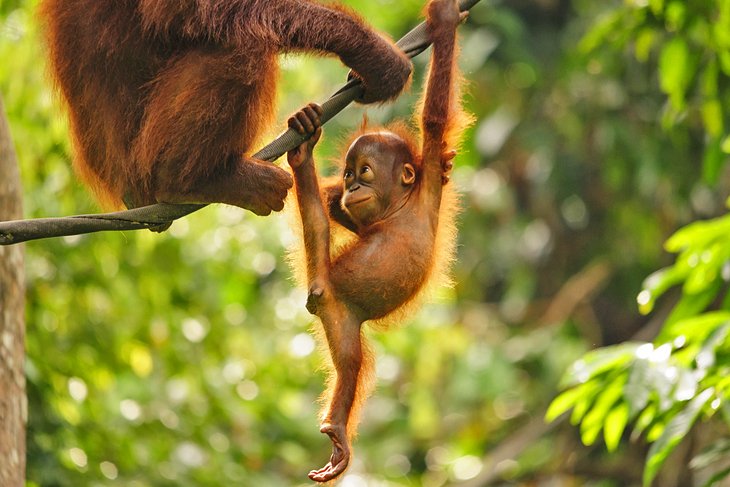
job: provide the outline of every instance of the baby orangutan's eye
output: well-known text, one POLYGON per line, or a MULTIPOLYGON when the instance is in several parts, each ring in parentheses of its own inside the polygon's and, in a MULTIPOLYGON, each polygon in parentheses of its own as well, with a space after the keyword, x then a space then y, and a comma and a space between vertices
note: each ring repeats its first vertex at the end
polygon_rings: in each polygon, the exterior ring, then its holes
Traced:
POLYGON ((371 168, 370 166, 364 165, 360 170, 360 177, 362 181, 367 183, 371 183, 374 181, 375 177, 374 173, 371 168))

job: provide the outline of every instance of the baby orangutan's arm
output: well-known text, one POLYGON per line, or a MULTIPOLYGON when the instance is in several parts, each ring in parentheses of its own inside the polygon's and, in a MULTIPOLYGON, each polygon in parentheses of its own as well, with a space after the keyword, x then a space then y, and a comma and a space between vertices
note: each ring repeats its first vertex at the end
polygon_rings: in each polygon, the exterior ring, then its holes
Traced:
POLYGON ((336 373, 336 378, 327 409, 324 414, 320 431, 330 437, 334 448, 330 460, 323 468, 309 472, 310 479, 319 482, 327 482, 342 474, 350 462, 350 438, 352 431, 348 428, 354 403, 358 397, 359 381, 363 358, 360 330, 361 322, 346 304, 335 296, 329 279, 330 261, 329 249, 330 233, 329 219, 321 197, 312 151, 321 134, 320 121, 322 110, 318 105, 310 104, 289 119, 289 127, 304 135, 311 134, 311 138, 296 149, 288 153, 288 161, 293 170, 300 215, 302 220, 309 289, 307 309, 321 319, 336 373))
POLYGON ((294 173, 296 184, 296 193, 302 222, 307 264, 307 276, 310 287, 307 307, 312 314, 317 314, 314 309, 316 298, 321 297, 329 278, 330 255, 329 250, 330 230, 328 216, 320 195, 317 173, 312 152, 321 135, 321 120, 322 108, 312 102, 289 119, 289 127, 303 135, 310 134, 312 136, 298 147, 287 154, 288 162, 294 173))
POLYGON ((457 153, 446 146, 445 136, 455 114, 455 84, 459 82, 455 67, 456 39, 456 29, 466 16, 460 14, 457 0, 433 0, 427 7, 427 22, 433 45, 433 51, 423 105, 422 120, 423 146, 422 150, 423 166, 423 195, 433 201, 437 213, 441 198, 441 188, 448 180, 448 174, 452 166, 451 161, 457 153))

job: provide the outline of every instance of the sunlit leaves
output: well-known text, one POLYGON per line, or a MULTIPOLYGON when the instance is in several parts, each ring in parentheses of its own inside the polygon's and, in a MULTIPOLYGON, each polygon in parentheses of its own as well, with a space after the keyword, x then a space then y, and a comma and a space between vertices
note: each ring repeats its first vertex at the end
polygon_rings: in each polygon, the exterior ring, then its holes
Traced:
POLYGON ((642 290, 637 297, 640 313, 647 314, 652 311, 657 300, 661 296, 672 287, 682 282, 684 275, 679 269, 673 267, 660 270, 653 273, 644 281, 642 290))
POLYGON ((645 485, 649 485, 669 455, 704 412, 709 416, 717 409, 728 407, 721 392, 730 382, 724 380, 729 366, 726 353, 730 347, 730 312, 714 312, 679 320, 666 328, 660 338, 668 341, 656 346, 652 343, 619 345, 590 352, 567 372, 563 383, 570 387, 555 399, 548 410, 545 420, 552 421, 572 408, 571 421, 580 425, 581 439, 587 445, 594 444, 601 430, 608 451, 616 450, 629 424, 634 423, 632 439, 644 433, 651 445, 644 474, 645 485), (705 407, 712 402, 712 408, 705 407))
POLYGON ((730 3, 726 1, 717 2, 719 12, 715 19, 713 26, 713 37, 718 46, 724 50, 730 49, 730 3))
POLYGON ((604 440, 609 451, 615 451, 618 447, 624 431, 629 419, 629 407, 623 402, 609 411, 605 418, 604 433, 604 440))
POLYGON ((687 88, 693 75, 693 62, 688 45, 685 39, 680 37, 676 37, 663 46, 661 52, 659 60, 659 67, 660 83, 662 90, 669 95, 670 99, 675 110, 680 111, 684 109, 685 103, 684 101, 687 88))
POLYGON ((667 240, 664 247, 671 252, 678 253, 675 263, 669 267, 654 273, 645 280, 638 301, 641 313, 651 312, 658 298, 675 285, 682 284, 684 293, 680 302, 674 310, 671 322, 699 313, 716 297, 719 285, 730 277, 730 246, 725 242, 730 231, 730 215, 712 220, 696 222, 686 226, 678 231, 667 240))
POLYGON ((665 4, 665 0, 650 0, 649 5, 654 15, 660 15, 663 9, 665 4))
POLYGON ((687 11, 686 2, 683 0, 671 0, 665 10, 664 14, 666 21, 666 27, 668 31, 673 32, 681 29, 687 21, 687 11))
POLYGON ((645 486, 649 486, 668 456, 684 437, 697 419, 702 409, 713 396, 714 392, 713 389, 707 389, 699 394, 680 412, 672 418, 657 441, 652 444, 648 453, 646 467, 644 471, 643 481, 645 486))
MULTIPOLYGON (((548 410, 546 420, 551 421, 572 408, 571 422, 580 425, 581 438, 586 445, 593 445, 602 429, 607 449, 612 452, 617 448, 629 423, 634 420, 634 437, 649 429, 648 440, 654 442, 648 456, 644 478, 648 486, 668 455, 678 444, 700 415, 705 405, 712 399, 719 399, 711 387, 697 393, 699 386, 708 376, 709 370, 717 365, 717 349, 725 343, 730 323, 717 328, 710 336, 700 335, 698 343, 679 340, 676 348, 669 344, 655 347, 651 344, 633 345, 633 354, 627 358, 628 349, 615 347, 591 352, 595 356, 603 356, 603 360, 592 359, 593 364, 601 364, 580 377, 583 381, 575 382, 575 371, 569 371, 567 383, 578 384, 557 396, 548 410), (685 349, 693 346, 696 351, 693 362, 684 367, 676 358, 685 349)), ((574 369, 587 370, 581 362, 574 369)))
POLYGON ((719 97, 719 89, 718 85, 719 71, 719 66, 716 59, 712 59, 708 63, 701 75, 701 89, 704 99, 701 109, 705 128, 710 136, 716 139, 722 136, 724 131, 724 125, 723 106, 719 97))
POLYGON ((545 418, 550 423, 569 410, 575 407, 577 403, 587 397, 591 397, 597 386, 595 382, 589 382, 566 390, 557 396, 551 403, 546 413, 545 418))
POLYGON ((730 10, 726 1, 690 3, 680 0, 653 0, 638 2, 629 2, 623 7, 608 9, 583 38, 581 50, 590 55, 607 51, 615 54, 629 49, 638 61, 657 68, 656 82, 668 100, 661 116, 662 126, 669 131, 678 127, 690 127, 699 119, 707 135, 703 164, 704 180, 713 184, 717 182, 727 153, 726 117, 730 88, 721 80, 730 73, 730 10))
POLYGON ((605 15, 602 19, 598 20, 591 30, 585 35, 580 44, 579 47, 582 52, 589 53, 596 49, 610 37, 621 31, 622 26, 625 21, 626 17, 620 9, 605 15))
MULTIPOLYGON (((610 414, 622 397, 625 377, 619 377, 616 379, 606 383, 604 388, 599 391, 593 404, 582 420, 580 426, 581 438, 584 444, 591 445, 595 442, 599 434, 609 419, 610 414)), ((612 438, 608 441, 613 441, 613 436, 620 435, 624 428, 616 432, 616 427, 617 423, 614 422, 609 428, 607 434, 612 438)))
POLYGON ((589 352, 582 358, 574 363, 565 375, 563 381, 563 385, 573 385, 585 383, 597 377, 606 372, 624 367, 629 363, 635 355, 639 345, 634 343, 628 343, 621 345, 599 349, 589 352))
POLYGON ((637 34, 635 41, 635 46, 634 51, 637 59, 642 62, 647 62, 651 54, 653 48, 658 39, 659 35, 656 29, 647 27, 640 30, 637 34))

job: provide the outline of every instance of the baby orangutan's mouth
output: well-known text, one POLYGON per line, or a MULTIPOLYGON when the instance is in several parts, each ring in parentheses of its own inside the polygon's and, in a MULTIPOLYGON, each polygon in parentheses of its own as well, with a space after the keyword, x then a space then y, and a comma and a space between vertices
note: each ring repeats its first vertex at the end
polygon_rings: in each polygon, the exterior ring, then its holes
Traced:
POLYGON ((354 200, 349 200, 347 204, 347 206, 352 206, 357 205, 363 203, 373 198, 369 195, 362 198, 354 200))

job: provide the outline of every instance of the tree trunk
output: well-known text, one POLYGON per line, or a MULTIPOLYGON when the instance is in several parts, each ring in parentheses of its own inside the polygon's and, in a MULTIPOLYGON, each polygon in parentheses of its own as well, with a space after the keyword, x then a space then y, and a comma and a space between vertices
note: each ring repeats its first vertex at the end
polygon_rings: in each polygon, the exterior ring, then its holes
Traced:
MULTIPOLYGON (((22 487, 25 483, 25 427, 27 419, 27 401, 25 389, 24 360, 25 360, 24 335, 24 250, 22 245, 0 247, 0 487, 22 487)), ((2 101, 0 96, 0 221, 22 218, 21 190, 18 166, 2 101)))

